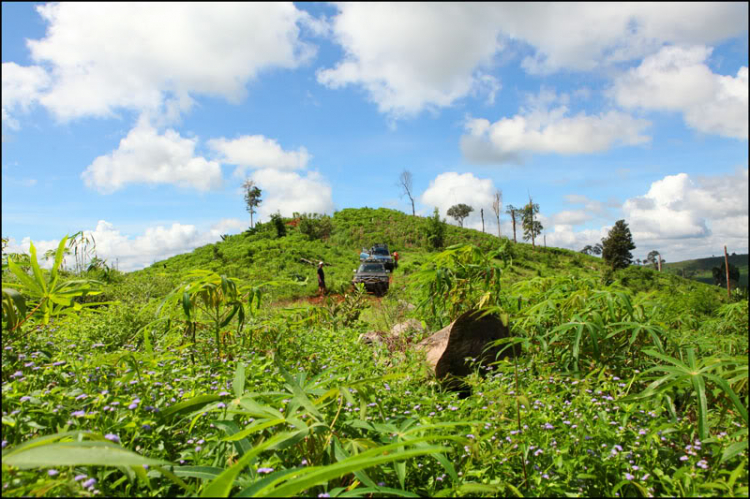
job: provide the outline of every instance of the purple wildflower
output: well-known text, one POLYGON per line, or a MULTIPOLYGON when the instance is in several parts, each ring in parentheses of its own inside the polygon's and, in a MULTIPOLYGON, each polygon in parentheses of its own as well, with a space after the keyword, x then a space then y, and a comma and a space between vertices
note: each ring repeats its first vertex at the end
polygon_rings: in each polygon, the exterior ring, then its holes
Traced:
POLYGON ((118 443, 120 442, 120 440, 119 436, 109 433, 111 434, 106 434, 104 438, 113 442, 118 443))
POLYGON ((634 478, 634 476, 629 473, 625 473, 625 479, 628 480, 633 480, 634 478))
POLYGON ((59 471, 55 469, 51 469, 47 472, 50 477, 51 477, 55 476, 59 474, 59 471))
POLYGON ((82 483, 82 486, 86 488, 93 488, 93 487, 97 481, 95 478, 89 478, 89 479, 82 483))
POLYGON ((266 467, 262 467, 257 470, 257 472, 261 474, 265 474, 270 473, 274 471, 274 468, 266 467))
POLYGON ((20 398, 20 402, 25 402, 31 399, 31 397, 29 396, 24 396, 20 398))
POLYGON ((75 481, 79 481, 88 478, 87 475, 83 474, 78 474, 80 475, 76 475, 74 478, 75 481))
POLYGON ((77 417, 84 417, 86 413, 82 410, 80 410, 72 413, 72 416, 77 417))

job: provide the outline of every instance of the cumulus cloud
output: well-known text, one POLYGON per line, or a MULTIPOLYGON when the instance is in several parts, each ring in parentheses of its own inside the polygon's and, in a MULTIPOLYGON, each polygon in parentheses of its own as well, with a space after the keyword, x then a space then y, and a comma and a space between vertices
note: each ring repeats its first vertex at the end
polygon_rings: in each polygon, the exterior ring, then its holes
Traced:
POLYGON ((290 216, 295 212, 322 213, 331 214, 333 210, 332 191, 331 187, 320 173, 313 171, 308 172, 304 175, 296 172, 264 168, 253 173, 252 178, 263 191, 263 201, 259 208, 259 214, 261 218, 267 220, 272 213, 280 212, 282 216, 290 216))
POLYGON ((222 162, 237 165, 234 176, 243 177, 247 169, 260 169, 267 168, 281 170, 291 170, 304 169, 311 158, 311 156, 303 146, 296 151, 284 151, 276 140, 259 135, 245 135, 233 140, 222 138, 209 140, 208 145, 219 153, 222 162))
POLYGON ((300 39, 301 26, 314 34, 324 33, 321 23, 290 3, 175 3, 130 4, 104 3, 88 5, 62 2, 41 5, 36 8, 48 26, 45 38, 27 41, 33 60, 48 71, 51 82, 49 88, 34 97, 62 121, 84 116, 112 116, 118 108, 174 115, 191 108, 193 96, 198 94, 222 97, 235 103, 243 98, 246 84, 264 70, 275 68, 294 68, 312 59, 316 48, 300 39))
MULTIPOLYGON (((621 217, 628 224, 637 248, 633 253, 635 257, 644 258, 650 251, 655 249, 672 262, 721 254, 726 244, 730 252, 744 253, 748 252, 748 169, 743 169, 729 175, 701 176, 693 178, 685 173, 667 176, 652 183, 646 194, 626 200, 623 204, 621 217)), ((577 250, 588 244, 595 244, 608 234, 611 225, 576 232, 573 225, 564 223, 553 216, 547 237, 547 244, 577 250)), ((572 195, 573 200, 586 202, 585 197, 572 195)))
POLYGON ((737 3, 703 3, 633 2, 612 4, 611 3, 516 3, 497 6, 504 12, 500 21, 506 33, 531 45, 537 52, 521 61, 528 73, 547 74, 564 69, 588 71, 620 62, 634 60, 656 52, 665 44, 710 44, 743 34, 748 30, 748 5, 737 3))
POLYGON ((528 154, 585 154, 606 151, 615 146, 643 144, 650 141, 650 137, 643 132, 651 123, 614 110, 592 115, 582 112, 572 115, 568 106, 569 97, 565 94, 558 96, 552 91, 543 89, 538 96, 531 96, 516 116, 501 119, 493 123, 484 118, 468 118, 465 124, 466 134, 461 137, 461 148, 464 156, 468 161, 479 164, 522 163, 528 154))
MULTIPOLYGON (((345 55, 337 65, 318 71, 318 81, 333 89, 352 84, 361 87, 382 112, 397 118, 414 115, 423 110, 450 106, 457 100, 477 92, 498 59, 512 53, 517 44, 527 44, 534 52, 522 61, 522 67, 530 74, 547 74, 562 70, 589 71, 626 61, 635 60, 657 52, 664 44, 710 44, 740 35, 747 31, 747 5, 739 3, 620 3, 616 4, 582 3, 462 3, 420 4, 404 2, 391 4, 365 3, 340 3, 332 22, 333 37, 343 48, 345 55)), ((494 101, 493 85, 487 88, 490 102, 494 101)))
POLYGON ((149 123, 142 118, 135 127, 121 140, 118 148, 109 154, 97 157, 86 169, 81 176, 87 186, 105 194, 114 192, 130 184, 170 184, 198 189, 203 191, 219 187, 222 183, 222 174, 220 164, 195 155, 196 139, 185 138, 171 128, 161 134, 149 123))
MULTIPOLYGON (((157 261, 190 251, 197 247, 218 241, 222 234, 237 233, 247 227, 247 222, 236 219, 223 219, 203 231, 192 225, 173 223, 170 227, 158 226, 146 228, 142 234, 134 236, 124 234, 111 223, 101 219, 94 230, 83 231, 88 236, 92 236, 96 243, 96 255, 108 261, 110 265, 117 265, 120 270, 125 271, 139 270, 157 261)), ((53 241, 34 241, 39 259, 48 250, 57 248, 59 240, 53 241)), ((29 252, 30 240, 27 236, 19 244, 11 238, 8 252, 29 252)), ((42 263, 47 268, 51 268, 52 260, 42 263)), ((71 265, 72 261, 66 261, 65 265, 71 265)))
POLYGON ((42 92, 50 83, 49 75, 41 68, 36 66, 20 66, 14 62, 2 63, 2 123, 11 129, 19 129, 19 122, 14 115, 18 112, 26 112, 38 99, 42 92))
POLYGON ((593 218, 592 214, 584 210, 564 210, 555 214, 551 218, 553 223, 561 225, 579 225, 585 223, 593 218))
POLYGON ((497 17, 485 4, 455 3, 422 4, 418 3, 337 3, 339 12, 332 20, 333 38, 343 47, 346 57, 334 67, 320 70, 317 76, 319 82, 331 88, 338 88, 348 85, 360 85, 380 111, 398 118, 412 116, 427 108, 432 109, 449 106, 457 100, 472 93, 484 90, 493 102, 500 83, 485 72, 485 68, 491 65, 493 56, 504 46, 499 38, 501 28, 496 21, 497 17))
POLYGON ((736 77, 714 74, 705 62, 712 52, 711 48, 704 46, 683 47, 671 46, 662 48, 657 54, 648 57, 639 65, 615 80, 611 93, 619 105, 624 107, 681 112, 687 125, 702 132, 741 139, 748 139, 748 66, 743 66, 737 72, 736 77))
POLYGON ((447 216, 447 211, 451 206, 461 203, 471 206, 474 210, 464 221, 464 227, 481 230, 482 226, 481 222, 480 209, 484 209, 485 219, 485 231, 491 226, 496 226, 492 205, 496 189, 492 180, 475 177, 472 173, 445 172, 437 176, 419 198, 421 203, 429 208, 430 215, 433 207, 438 207, 441 217, 447 218, 448 222, 455 223, 454 219, 447 216))

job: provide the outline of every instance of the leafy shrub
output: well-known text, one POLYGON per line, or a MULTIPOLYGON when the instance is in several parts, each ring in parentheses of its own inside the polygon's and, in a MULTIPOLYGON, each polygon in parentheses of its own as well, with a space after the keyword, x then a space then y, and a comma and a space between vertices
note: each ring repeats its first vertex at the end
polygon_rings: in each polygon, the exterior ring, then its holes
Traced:
POLYGON ((305 213, 301 214, 295 213, 294 217, 299 219, 299 231, 303 234, 307 236, 309 240, 316 240, 327 239, 331 234, 333 226, 329 216, 315 213, 309 214, 305 213))
POLYGON ((439 211, 436 207, 432 216, 427 219, 427 224, 424 229, 425 236, 431 248, 436 250, 442 248, 445 243, 446 227, 447 225, 444 219, 440 219, 439 211))

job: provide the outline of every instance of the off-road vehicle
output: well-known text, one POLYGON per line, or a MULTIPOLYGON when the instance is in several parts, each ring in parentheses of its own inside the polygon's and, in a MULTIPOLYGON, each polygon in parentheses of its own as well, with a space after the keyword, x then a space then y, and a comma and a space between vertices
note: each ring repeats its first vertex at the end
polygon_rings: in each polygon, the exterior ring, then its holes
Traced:
POLYGON ((381 262, 385 266, 386 270, 392 271, 394 268, 394 261, 389 252, 388 245, 386 244, 375 244, 370 250, 369 259, 373 259, 381 262))
POLYGON ((355 275, 352 281, 354 285, 360 283, 364 284, 365 288, 368 292, 372 292, 377 295, 381 295, 388 291, 389 287, 389 282, 390 272, 386 270, 383 264, 377 260, 371 259, 363 262, 355 272, 355 275))

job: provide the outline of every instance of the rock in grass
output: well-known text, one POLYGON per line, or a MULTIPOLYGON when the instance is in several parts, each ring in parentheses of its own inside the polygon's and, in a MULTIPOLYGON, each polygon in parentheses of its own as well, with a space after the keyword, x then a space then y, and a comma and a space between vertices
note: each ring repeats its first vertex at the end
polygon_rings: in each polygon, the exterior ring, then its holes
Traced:
POLYGON ((393 336, 413 336, 411 335, 422 333, 424 329, 421 322, 415 319, 409 319, 404 322, 394 325, 391 329, 390 334, 393 336))
MULTIPOLYGON (((417 348, 426 352, 427 362, 439 380, 451 375, 457 377, 462 377, 472 373, 471 359, 467 363, 466 358, 475 359, 482 364, 494 362, 502 347, 494 346, 487 348, 490 343, 503 338, 507 338, 510 334, 508 326, 502 322, 498 316, 492 315, 480 317, 478 312, 470 311, 463 314, 449 325, 433 334, 418 344, 417 348)), ((513 348, 507 348, 497 359, 513 355, 513 348)))

